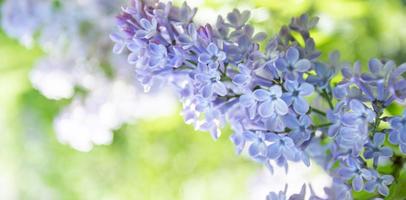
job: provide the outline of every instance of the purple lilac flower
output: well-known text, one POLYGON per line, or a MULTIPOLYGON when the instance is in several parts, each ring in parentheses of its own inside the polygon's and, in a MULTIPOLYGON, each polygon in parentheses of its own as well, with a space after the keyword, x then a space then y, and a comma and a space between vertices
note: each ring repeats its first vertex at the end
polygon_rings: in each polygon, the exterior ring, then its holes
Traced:
POLYGON ((386 196, 389 194, 389 190, 388 185, 393 184, 391 183, 395 180, 394 179, 392 176, 388 175, 379 175, 376 171, 372 171, 372 176, 371 180, 366 183, 365 186, 365 190, 370 191, 368 192, 373 192, 376 190, 377 190, 379 194, 386 196))
POLYGON ((379 157, 391 157, 393 154, 392 150, 388 147, 384 146, 385 136, 385 134, 383 133, 375 133, 374 137, 373 135, 373 140, 368 142, 365 146, 364 157, 367 159, 371 159, 372 157, 375 166, 377 166, 378 165, 379 157))
MULTIPOLYGON (((225 17, 218 17, 216 24, 200 26, 194 23, 193 18, 197 11, 185 3, 180 7, 155 1, 132 0, 130 6, 124 9, 117 22, 120 33, 111 36, 116 45, 115 51, 119 52, 126 47, 129 51, 129 62, 135 66, 136 76, 143 86, 148 88, 160 83, 170 83, 178 90, 183 107, 183 114, 187 123, 194 124, 197 129, 209 131, 216 140, 220 135, 220 129, 228 123, 234 131, 230 138, 236 147, 237 153, 242 153, 246 147, 251 158, 267 166, 272 172, 271 160, 288 170, 288 161, 301 161, 308 166, 312 158, 318 162, 337 179, 332 187, 326 190, 330 199, 351 199, 351 189, 346 182, 350 180, 355 191, 374 187, 368 185, 372 179, 365 159, 373 159, 375 167, 378 163, 379 157, 387 157, 393 154, 384 143, 386 131, 380 125, 384 109, 395 100, 406 99, 406 82, 402 75, 406 70, 405 64, 398 67, 393 62, 371 59, 368 65, 369 71, 361 72, 361 62, 356 62, 353 66, 345 65, 340 62, 338 52, 330 53, 329 62, 323 62, 309 31, 317 23, 317 18, 310 18, 306 15, 294 18, 288 26, 283 26, 277 35, 271 38, 263 52, 259 42, 266 38, 265 33, 256 33, 253 27, 247 23, 250 15, 248 11, 241 12, 235 9, 225 17), (314 104, 305 99, 316 93, 329 107, 314 104), (340 69, 343 79, 333 88, 332 80, 340 69), (303 46, 292 37, 292 33, 299 33, 304 42, 303 46), (312 149, 321 149, 320 154, 311 153, 312 149), (338 163, 338 176, 332 167, 338 163)), ((393 143, 400 144, 401 150, 406 148, 404 137, 398 130, 403 130, 404 125, 399 125, 397 117, 390 117, 391 128, 389 140, 393 143)), ((267 199, 286 199, 286 192, 270 193, 267 199)), ((321 199, 313 195, 312 199, 321 199)))
POLYGON ((305 99, 303 98, 312 94, 314 90, 313 86, 305 82, 299 84, 298 82, 294 81, 286 81, 284 85, 284 87, 287 91, 287 92, 283 94, 283 99, 287 104, 288 105, 293 105, 293 109, 299 114, 305 114, 309 109, 309 105, 305 99))
POLYGON ((243 87, 248 85, 251 81, 252 80, 251 71, 248 67, 242 64, 241 63, 238 67, 239 73, 235 75, 233 79, 232 78, 233 83, 240 87, 243 87))
POLYGON ((393 144, 398 144, 402 153, 406 154, 406 111, 405 113, 404 111, 403 116, 399 117, 400 116, 394 117, 390 120, 390 123, 392 128, 390 131, 389 137, 389 141, 393 144))
POLYGON ((299 145, 309 140, 311 135, 312 131, 310 127, 312 123, 310 117, 306 115, 301 115, 298 120, 295 116, 291 115, 287 115, 285 118, 285 122, 287 127, 291 129, 288 136, 294 140, 295 144, 299 145))
POLYGON ((262 162, 266 160, 269 156, 268 155, 267 146, 269 145, 265 142, 270 142, 272 141, 273 133, 265 133, 261 131, 256 131, 255 133, 250 131, 245 131, 247 132, 243 132, 244 136, 247 140, 252 142, 248 149, 249 155, 253 157, 255 159, 262 162))
POLYGON ((360 191, 364 189, 364 180, 369 180, 371 177, 371 172, 368 170, 364 168, 361 168, 358 163, 351 163, 350 165, 346 166, 344 166, 338 169, 338 174, 343 178, 347 180, 352 179, 352 188, 356 191, 360 191))
POLYGON ((288 107, 286 103, 281 99, 282 95, 282 90, 280 86, 272 86, 272 87, 268 89, 270 90, 258 89, 254 91, 254 96, 257 101, 261 102, 261 103, 258 107, 258 114, 265 118, 270 117, 275 114, 280 115, 286 115, 288 112, 288 107))
POLYGON ((198 58, 198 61, 203 64, 207 64, 208 65, 210 69, 217 69, 217 68, 220 64, 222 62, 226 59, 226 56, 224 52, 219 50, 217 46, 213 43, 210 43, 206 49, 207 52, 201 53, 198 58))
POLYGON ((300 74, 305 72, 309 70, 311 67, 311 62, 308 60, 304 58, 305 59, 300 59, 299 51, 294 47, 290 47, 286 52, 285 56, 275 61, 275 64, 278 69, 286 73, 286 78, 289 80, 294 81, 298 79, 300 74))
POLYGON ((221 76, 220 72, 214 69, 210 68, 205 65, 201 64, 199 64, 199 69, 200 69, 194 76, 195 83, 201 91, 200 92, 203 97, 208 98, 212 97, 213 93, 214 93, 221 96, 225 96, 227 93, 227 89, 223 82, 221 82, 221 76))

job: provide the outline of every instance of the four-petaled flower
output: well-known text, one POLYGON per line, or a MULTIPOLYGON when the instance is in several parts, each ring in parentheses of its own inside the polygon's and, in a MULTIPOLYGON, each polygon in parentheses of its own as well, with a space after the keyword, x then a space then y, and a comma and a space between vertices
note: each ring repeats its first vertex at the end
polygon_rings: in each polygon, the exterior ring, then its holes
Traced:
POLYGON ((388 185, 392 184, 393 180, 394 180, 393 176, 389 175, 379 175, 376 171, 372 171, 372 176, 371 180, 366 183, 365 186, 365 190, 370 192, 374 192, 377 188, 379 194, 386 196, 389 194, 389 190, 388 185))
POLYGON ((375 117, 375 113, 370 109, 363 105, 360 101, 356 100, 352 100, 349 104, 349 108, 350 108, 352 112, 347 112, 343 114, 342 119, 344 123, 352 125, 361 121, 362 122, 371 122, 373 121, 375 117))
POLYGON ((286 52, 286 56, 282 58, 278 58, 275 62, 276 67, 280 70, 286 73, 286 78, 289 80, 294 81, 298 79, 299 77, 300 79, 299 74, 306 72, 311 68, 311 63, 308 59, 302 58, 304 59, 300 59, 299 51, 294 47, 290 47, 286 52))
POLYGON ((301 144, 306 141, 310 139, 310 134, 311 136, 312 130, 310 129, 311 123, 312 123, 310 118, 306 115, 301 115, 298 120, 295 116, 288 114, 285 118, 285 122, 287 127, 291 129, 291 130, 288 135, 288 136, 292 138, 296 145, 297 144, 301 144))
POLYGON ((364 168, 361 168, 358 163, 350 163, 348 166, 342 167, 339 169, 338 170, 338 174, 342 177, 347 180, 352 179, 352 186, 355 191, 361 191, 363 188, 364 190, 364 180, 369 180, 371 177, 371 172, 368 170, 364 168))
POLYGON ((371 159, 372 157, 375 166, 377 166, 379 159, 379 157, 391 157, 393 154, 392 150, 388 147, 383 146, 385 138, 385 134, 381 133, 375 133, 374 138, 373 136, 373 141, 371 141, 366 144, 366 148, 364 152, 364 157, 367 159, 371 159))
POLYGON ((213 43, 211 43, 207 46, 206 51, 206 52, 201 53, 198 58, 198 61, 203 64, 207 64, 211 69, 217 69, 217 68, 221 62, 223 62, 226 58, 226 54, 222 51, 219 50, 217 46, 213 43))
POLYGON ((252 142, 252 143, 249 147, 248 151, 251 157, 261 162, 265 162, 268 157, 267 153, 267 146, 266 142, 270 142, 272 137, 272 133, 267 133, 260 131, 256 131, 255 133, 251 131, 245 131, 243 134, 246 139, 247 140, 252 142))
POLYGON ((275 160, 279 159, 286 160, 293 160, 291 161, 297 160, 298 151, 297 150, 295 145, 293 141, 290 137, 278 135, 279 134, 273 134, 273 133, 269 135, 269 140, 273 142, 268 148, 268 157, 271 159, 275 159, 275 160))
POLYGON ((395 117, 391 118, 390 122, 392 129, 390 130, 389 137, 389 141, 393 144, 398 144, 402 153, 406 154, 406 112, 404 112, 402 117, 395 117))
POLYGON ((139 25, 143 28, 136 31, 136 37, 138 38, 142 38, 149 39, 155 35, 157 31, 157 22, 155 18, 152 18, 151 21, 148 20, 144 18, 143 18, 139 21, 139 25))
POLYGON ((275 114, 275 113, 279 115, 286 115, 288 112, 288 107, 286 103, 286 102, 281 99, 282 93, 282 89, 280 86, 276 85, 271 87, 270 86, 269 90, 262 89, 258 89, 253 92, 256 100, 263 103, 259 104, 258 111, 259 115, 260 115, 265 118, 269 117, 275 114))
POLYGON ((303 98, 312 94, 314 90, 313 86, 305 82, 304 82, 300 84, 296 81, 286 81, 284 85, 284 87, 287 91, 287 92, 283 94, 283 99, 287 104, 288 105, 292 105, 293 103, 293 109, 299 114, 305 114, 309 109, 309 105, 305 99, 303 98))
POLYGON ((233 83, 237 85, 238 86, 243 87, 250 83, 252 78, 251 74, 251 70, 246 66, 241 64, 239 66, 238 64, 239 73, 235 75, 233 79, 232 78, 233 83))
POLYGON ((200 64, 199 67, 202 70, 194 76, 195 80, 196 80, 198 85, 200 85, 201 91, 201 95, 206 98, 209 98, 215 93, 221 96, 223 96, 227 94, 227 89, 225 85, 221 80, 221 74, 216 70, 207 67, 207 66, 200 64))

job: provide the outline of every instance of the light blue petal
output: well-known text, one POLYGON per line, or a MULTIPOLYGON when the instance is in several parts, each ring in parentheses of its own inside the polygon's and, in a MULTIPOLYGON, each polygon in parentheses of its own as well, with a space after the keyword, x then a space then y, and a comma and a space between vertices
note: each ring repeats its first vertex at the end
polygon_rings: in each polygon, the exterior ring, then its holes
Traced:
POLYGON ((218 82, 213 83, 213 89, 215 93, 221 96, 225 96, 227 93, 227 89, 223 82, 218 81, 218 82))
POLYGON ((275 85, 271 87, 270 86, 269 93, 270 95, 274 95, 276 97, 281 97, 282 95, 282 88, 280 86, 276 85, 275 85))
POLYGON ((297 128, 299 125, 299 123, 295 115, 289 114, 287 115, 285 115, 283 119, 285 124, 288 128, 293 129, 297 128))
POLYGON ((258 143, 254 143, 252 144, 251 144, 248 150, 250 156, 254 157, 258 155, 260 152, 259 145, 258 143))
POLYGON ((311 85, 307 83, 302 83, 298 89, 300 91, 299 94, 299 95, 303 96, 307 96, 313 93, 314 91, 314 87, 311 85))
POLYGON ((281 148, 279 144, 280 143, 275 143, 271 144, 268 148, 268 154, 267 156, 271 159, 276 159, 280 157, 281 153, 281 148))
POLYGON ((123 49, 124 51, 125 45, 124 43, 116 43, 113 48, 113 53, 118 54, 122 53, 123 49))
POLYGON ((208 98, 212 96, 213 92, 212 85, 209 84, 205 85, 202 89, 202 95, 204 98, 208 98))
POLYGON ((399 147, 400 145, 400 149, 403 154, 406 154, 406 144, 400 144, 399 147))
POLYGON ((389 141, 393 144, 399 144, 399 134, 396 130, 392 130, 391 132, 390 130, 389 137, 389 141))
POLYGON ((369 192, 374 192, 375 189, 377 185, 375 184, 377 184, 376 181, 370 181, 366 183, 364 187, 365 190, 369 192))
POLYGON ((382 183, 386 185, 388 185, 392 184, 393 180, 394 182, 394 177, 390 175, 384 175, 380 178, 382 179, 382 183))
POLYGON ((222 51, 220 51, 217 55, 217 61, 224 61, 226 58, 226 54, 222 51))
POLYGON ((299 114, 304 114, 309 110, 309 106, 305 99, 302 98, 302 97, 298 97, 294 99, 293 103, 293 107, 295 111, 299 114))
POLYGON ((254 96, 257 101, 265 101, 270 99, 270 93, 267 91, 263 89, 258 89, 253 92, 254 96))
POLYGON ((136 64, 139 58, 137 53, 131 53, 128 55, 128 59, 127 59, 130 65, 131 64, 136 64))
POLYGON ((406 144, 406 127, 402 127, 399 131, 399 141, 402 143, 406 144))
POLYGON ((393 154, 392 150, 390 149, 392 148, 387 147, 383 147, 380 151, 381 156, 387 157, 391 157, 393 154))
POLYGON ((245 95, 241 95, 239 99, 240 104, 245 107, 249 107, 253 105, 255 102, 255 101, 252 96, 253 95, 246 94, 245 95))
POLYGON ((143 29, 147 30, 151 28, 152 24, 147 19, 143 18, 140 20, 140 24, 143 29))
POLYGON ((349 106, 351 109, 353 111, 357 113, 363 113, 365 111, 365 107, 360 101, 353 99, 355 100, 351 100, 349 106))
POLYGON ((282 153, 288 161, 289 160, 293 161, 297 160, 297 153, 298 153, 296 149, 287 147, 288 146, 283 146, 282 149, 282 153))
POLYGON ((237 74, 232 80, 234 84, 239 85, 237 86, 242 86, 247 84, 249 80, 249 77, 246 75, 241 74, 237 74))
POLYGON ((292 64, 296 63, 299 58, 299 52, 296 48, 292 47, 291 47, 287 50, 286 54, 286 58, 288 62, 288 63, 292 64))
POLYGON ((210 43, 207 48, 207 50, 209 53, 209 54, 213 56, 214 55, 218 56, 217 55, 219 51, 218 48, 214 43, 210 43))
POLYGON ((282 58, 278 58, 275 62, 275 66, 278 70, 283 71, 285 71, 288 65, 289 64, 285 61, 286 60, 282 58))
POLYGON ((385 139, 385 135, 382 133, 376 133, 373 138, 373 141, 375 145, 379 146, 383 144, 385 139))
POLYGON ((284 93, 281 98, 285 101, 288 106, 290 106, 292 103, 294 98, 292 97, 290 93, 284 93))
POLYGON ((284 85, 285 89, 291 92, 292 92, 297 89, 298 89, 298 87, 299 85, 297 81, 289 81, 289 80, 285 82, 284 85))
POLYGON ((278 113, 280 115, 285 115, 287 114, 289 110, 287 105, 284 101, 280 99, 277 99, 272 102, 274 102, 274 106, 276 113, 278 113))
POLYGON ((381 68, 383 67, 381 62, 378 59, 374 58, 372 59, 370 59, 368 63, 369 70, 373 73, 378 73, 381 68))
POLYGON ((294 68, 295 68, 297 72, 305 72, 309 70, 310 70, 311 66, 311 62, 309 60, 305 59, 303 59, 299 60, 296 64, 295 62, 294 68))
POLYGON ((352 186, 355 191, 361 191, 363 189, 364 185, 363 181, 361 176, 355 176, 353 180, 352 181, 352 186))
POLYGON ((354 170, 350 168, 342 168, 338 170, 339 175, 346 179, 348 179, 352 177, 353 175, 354 177, 354 170))
POLYGON ((378 187, 378 192, 383 195, 386 196, 389 194, 389 190, 387 186, 385 185, 379 184, 378 187))
POLYGON ((199 55, 198 60, 200 63, 204 64, 208 64, 211 60, 211 56, 209 54, 203 53, 199 55))
POLYGON ((267 101, 263 102, 263 103, 259 105, 258 110, 258 114, 262 117, 266 118, 272 116, 274 113, 274 103, 270 101, 267 101))

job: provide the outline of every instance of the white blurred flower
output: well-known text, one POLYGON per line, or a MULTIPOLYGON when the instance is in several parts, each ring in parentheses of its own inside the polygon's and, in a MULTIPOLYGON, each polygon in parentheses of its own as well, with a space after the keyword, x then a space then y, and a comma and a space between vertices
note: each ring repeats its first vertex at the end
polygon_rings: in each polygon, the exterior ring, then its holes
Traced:
POLYGON ((60 59, 56 60, 51 58, 44 58, 39 61, 34 69, 30 72, 30 79, 34 87, 40 91, 43 95, 50 99, 56 99, 69 98, 73 96, 74 92, 74 86, 75 82, 73 73, 71 68, 67 68, 64 66, 69 65, 73 66, 74 63, 70 60, 64 60, 60 59))
MULTIPOLYGON (((287 196, 297 193, 299 193, 303 185, 306 184, 306 186, 311 185, 316 195, 320 197, 325 198, 324 187, 328 187, 332 185, 332 177, 327 174, 320 166, 315 163, 307 167, 301 163, 289 162, 289 173, 285 173, 285 169, 280 167, 275 166, 273 175, 272 173, 271 175, 267 168, 260 171, 252 177, 252 180, 248 184, 250 188, 249 194, 251 195, 250 199, 254 200, 261 199, 265 196, 271 191, 276 192, 283 191, 286 184, 290 185, 288 186, 287 196)), ((306 192, 306 200, 310 195, 310 191, 308 186, 306 192)))
POLYGON ((94 145, 105 144, 111 144, 113 137, 113 131, 120 127, 123 123, 131 122, 137 117, 156 117, 173 113, 176 106, 175 98, 169 93, 154 95, 143 95, 136 86, 132 67, 128 65, 124 56, 111 54, 112 43, 106 34, 112 31, 115 25, 114 20, 115 15, 125 0, 82 0, 60 1, 55 5, 53 0, 5 0, 2 12, 2 25, 9 36, 20 40, 23 44, 27 44, 35 38, 38 43, 47 55, 37 62, 30 74, 30 79, 34 88, 38 89, 43 95, 50 99, 73 99, 70 105, 64 108, 54 121, 54 125, 59 141, 81 151, 90 151, 94 145), (74 91, 77 87, 83 89, 85 94, 78 94, 74 91), (106 71, 106 67, 112 70, 110 75, 106 71))
POLYGON ((120 127, 123 123, 132 121, 137 117, 158 117, 164 115, 168 115, 174 113, 175 98, 170 95, 166 94, 166 96, 162 95, 149 97, 143 94, 137 94, 136 89, 133 85, 120 80, 96 79, 97 88, 92 89, 88 95, 83 99, 78 97, 67 107, 63 110, 55 120, 54 124, 58 139, 61 143, 65 143, 80 151, 90 151, 94 145, 102 145, 111 144, 113 137, 113 131, 120 127))

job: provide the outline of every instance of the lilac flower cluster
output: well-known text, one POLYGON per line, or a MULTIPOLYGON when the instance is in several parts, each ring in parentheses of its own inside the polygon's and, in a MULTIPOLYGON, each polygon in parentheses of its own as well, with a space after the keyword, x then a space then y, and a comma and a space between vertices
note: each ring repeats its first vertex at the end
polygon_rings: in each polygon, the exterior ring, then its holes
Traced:
MULTIPOLYGON (((361 72, 361 65, 358 61, 353 67, 340 61, 338 52, 331 53, 328 61, 324 62, 319 59, 320 54, 315 47, 315 43, 309 32, 317 23, 318 19, 303 15, 297 18, 293 18, 290 24, 281 28, 280 32, 269 40, 264 48, 260 46, 267 37, 265 33, 257 33, 251 25, 247 24, 250 15, 248 11, 233 10, 226 18, 218 17, 216 24, 196 25, 193 20, 197 10, 191 8, 185 3, 180 7, 154 0, 132 0, 117 18, 119 31, 110 36, 115 43, 114 52, 128 54, 128 62, 135 67, 136 77, 146 90, 154 85, 171 84, 178 92, 179 98, 183 105, 183 115, 186 122, 194 125, 197 129, 207 131, 216 139, 220 136, 222 127, 229 124, 234 132, 231 138, 239 154, 247 148, 248 153, 254 160, 263 164, 272 171, 275 164, 284 167, 288 172, 288 162, 302 162, 309 166, 312 159, 321 165, 336 178, 332 187, 326 190, 330 199, 351 199, 351 188, 356 191, 364 190, 385 195, 389 193, 388 186, 393 182, 394 176, 379 173, 378 166, 390 158, 399 157, 403 160, 402 154, 393 152, 385 141, 388 134, 390 142, 400 147, 402 153, 406 153, 406 114, 402 117, 386 116, 385 109, 395 101, 404 101, 406 97, 406 80, 402 75, 406 70, 406 63, 398 67, 393 61, 370 59, 368 72, 361 72), (340 71, 343 79, 338 82, 331 81, 340 71), (319 147, 319 153, 311 152, 307 148, 319 147), (388 122, 391 128, 382 128, 382 124, 388 122)), ((285 193, 270 193, 267 199, 286 199, 285 193)), ((305 186, 302 192, 293 199, 304 199, 305 186)))

